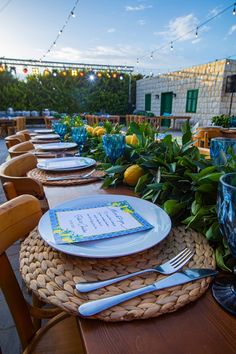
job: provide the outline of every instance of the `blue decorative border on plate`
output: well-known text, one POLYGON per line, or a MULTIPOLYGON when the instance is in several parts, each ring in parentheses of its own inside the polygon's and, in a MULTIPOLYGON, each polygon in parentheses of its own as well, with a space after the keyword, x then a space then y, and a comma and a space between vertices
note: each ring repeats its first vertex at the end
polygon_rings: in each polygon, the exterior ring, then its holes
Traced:
POLYGON ((77 242, 91 241, 100 239, 111 238, 124 235, 132 234, 134 233, 151 229, 153 226, 140 215, 134 211, 130 204, 126 201, 120 201, 116 202, 105 203, 107 202, 97 203, 92 206, 85 207, 79 208, 73 208, 53 209, 49 210, 49 215, 51 223, 53 234, 56 244, 79 243, 77 242), (125 230, 117 232, 112 232, 98 235, 90 236, 76 235, 70 230, 64 230, 60 227, 58 219, 57 212, 61 212, 65 211, 65 212, 77 210, 82 210, 94 208, 104 207, 105 206, 121 207, 120 209, 131 214, 138 222, 142 224, 142 226, 134 228, 129 230, 125 230))

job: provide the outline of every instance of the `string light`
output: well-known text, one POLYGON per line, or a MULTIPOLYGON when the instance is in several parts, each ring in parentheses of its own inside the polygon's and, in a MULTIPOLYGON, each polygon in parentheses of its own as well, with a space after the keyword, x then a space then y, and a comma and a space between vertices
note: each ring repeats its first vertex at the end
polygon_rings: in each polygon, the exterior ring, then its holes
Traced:
POLYGON ((172 41, 170 45, 170 49, 172 52, 174 48, 173 47, 173 42, 172 41))
POLYGON ((151 52, 150 59, 153 60, 153 55, 154 57, 153 53, 154 52, 151 52))
POLYGON ((44 53, 40 59, 41 60, 45 58, 51 51, 52 48, 55 47, 58 40, 64 31, 69 22, 71 17, 75 18, 75 11, 77 6, 79 2, 79 0, 76 0, 74 5, 72 9, 66 19, 64 24, 59 31, 55 39, 50 46, 48 50, 44 53))
MULTIPOLYGON (((195 36, 197 37, 198 35, 199 29, 215 19, 233 7, 233 15, 236 15, 236 2, 234 2, 234 3, 225 8, 214 15, 205 21, 201 23, 196 27, 183 34, 176 38, 170 43, 166 43, 152 51, 153 54, 158 51, 159 53, 162 49, 166 49, 171 43, 171 48, 169 49, 173 50, 173 44, 178 41, 179 41, 184 38, 188 35, 195 32, 195 36)), ((146 57, 150 55, 148 51, 147 53, 137 59, 139 59, 139 61, 146 57)))
POLYGON ((139 59, 138 57, 136 62, 137 62, 138 65, 139 63, 139 59))

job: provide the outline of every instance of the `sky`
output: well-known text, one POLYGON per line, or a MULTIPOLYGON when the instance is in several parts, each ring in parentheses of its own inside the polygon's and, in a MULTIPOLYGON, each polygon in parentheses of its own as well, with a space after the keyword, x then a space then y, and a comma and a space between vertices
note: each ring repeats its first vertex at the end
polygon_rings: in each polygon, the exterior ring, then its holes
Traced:
MULTIPOLYGON (((98 64, 133 65, 137 71, 143 74, 166 72, 233 56, 236 60, 236 17, 232 13, 232 8, 199 29, 197 39, 195 34, 197 26, 235 2, 231 0, 80 0, 75 11, 76 18, 71 17, 69 22, 52 51, 46 56, 45 60, 98 64), (170 44, 173 40, 173 51, 170 44), (136 59, 140 57, 138 65, 136 59), (175 42, 178 37, 182 38, 175 42), (192 33, 185 34, 192 30, 192 33)), ((76 0, 0 0, 0 57, 28 59, 39 59, 50 47, 74 6, 76 0)))

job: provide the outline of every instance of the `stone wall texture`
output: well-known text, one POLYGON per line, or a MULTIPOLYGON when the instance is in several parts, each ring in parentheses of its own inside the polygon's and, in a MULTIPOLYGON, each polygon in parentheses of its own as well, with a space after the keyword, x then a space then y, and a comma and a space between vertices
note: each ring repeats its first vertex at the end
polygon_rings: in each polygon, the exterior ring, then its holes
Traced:
MULTIPOLYGON (((209 125, 213 116, 221 114, 228 114, 230 105, 231 93, 225 93, 226 81, 226 76, 236 74, 236 60, 231 60, 226 59, 187 68, 182 70, 160 75, 156 77, 147 78, 137 81, 136 109, 141 110, 145 110, 145 94, 151 93, 151 111, 156 115, 160 115, 161 103, 161 93, 172 92, 176 94, 176 97, 173 96, 172 109, 172 114, 178 116, 191 116, 191 125, 195 125, 198 121, 201 126, 209 125), (187 90, 198 89, 198 97, 196 113, 186 113, 186 108, 187 90)), ((234 92, 232 104, 231 115, 236 115, 236 94, 234 92)))

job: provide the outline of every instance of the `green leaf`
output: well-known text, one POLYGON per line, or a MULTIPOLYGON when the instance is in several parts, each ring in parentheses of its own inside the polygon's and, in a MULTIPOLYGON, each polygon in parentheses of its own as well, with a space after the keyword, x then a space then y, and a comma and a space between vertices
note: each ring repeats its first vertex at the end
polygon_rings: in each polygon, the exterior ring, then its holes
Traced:
POLYGON ((205 234, 207 239, 210 241, 215 241, 219 239, 219 237, 222 237, 220 230, 218 221, 217 221, 213 223, 210 227, 205 234))
POLYGON ((115 173, 121 173, 125 171, 127 169, 128 165, 116 165, 118 166, 113 166, 107 169, 106 172, 106 173, 110 174, 115 173))
POLYGON ((231 272, 231 269, 227 267, 224 261, 224 252, 221 247, 218 247, 215 251, 216 260, 217 266, 223 270, 231 272))
POLYGON ((207 175, 203 177, 198 180, 199 183, 206 183, 208 181, 218 182, 220 178, 223 174, 222 172, 215 172, 217 173, 212 173, 207 175))
POLYGON ((214 191, 216 192, 216 188, 215 185, 207 183, 200 185, 197 189, 197 191, 205 193, 210 193, 214 191))
POLYGON ((144 186, 145 188, 150 175, 149 174, 149 173, 146 174, 140 177, 136 185, 135 190, 136 193, 140 193, 144 188, 144 186))
POLYGON ((209 174, 210 174, 215 171, 216 171, 216 167, 214 166, 210 166, 203 169, 203 170, 199 172, 198 176, 200 177, 198 178, 201 178, 208 175, 209 174))
POLYGON ((103 184, 102 183, 102 188, 106 189, 107 188, 113 184, 115 179, 113 177, 109 177, 109 176, 105 178, 103 184))
POLYGON ((183 209, 184 205, 181 203, 180 203, 176 200, 167 200, 164 204, 164 210, 171 216, 175 215, 176 214, 182 209, 183 209))

